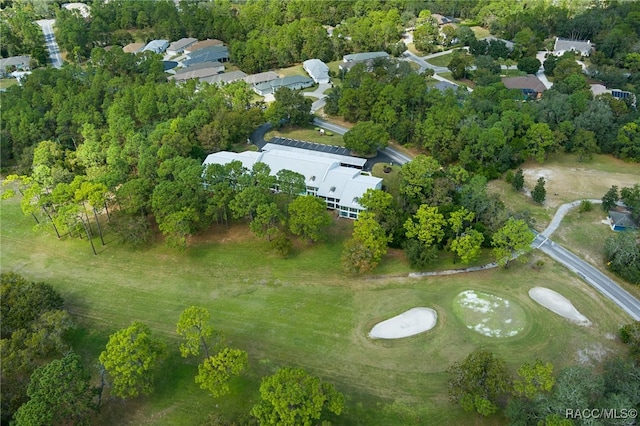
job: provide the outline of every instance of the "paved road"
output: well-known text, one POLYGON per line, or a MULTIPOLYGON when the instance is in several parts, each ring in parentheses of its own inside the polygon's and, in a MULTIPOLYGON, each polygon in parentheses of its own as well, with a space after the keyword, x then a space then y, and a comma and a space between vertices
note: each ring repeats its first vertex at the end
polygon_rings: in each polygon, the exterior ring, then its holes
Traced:
MULTIPOLYGON (((394 163, 402 165, 412 160, 410 157, 393 148, 388 147, 378 152, 378 156, 369 160, 368 164, 374 164, 378 162, 394 163)), ((343 127, 319 118, 314 119, 314 124, 319 127, 326 129, 335 133, 343 135, 348 129, 343 127)))
MULTIPOLYGON (((631 316, 634 320, 640 320, 640 302, 633 296, 621 287, 614 281, 596 268, 561 246, 548 239, 557 228, 568 211, 580 204, 583 200, 578 200, 571 203, 565 204, 559 207, 550 224, 542 233, 537 234, 532 244, 533 247, 539 249, 552 258, 576 274, 582 279, 620 307, 631 316)), ((594 199, 589 201, 595 204, 601 203, 601 200, 594 199)))
POLYGON ((446 67, 435 66, 430 64, 421 57, 418 56, 408 50, 403 53, 404 57, 414 62, 420 66, 418 73, 423 73, 427 69, 433 69, 435 73, 444 73, 449 72, 449 69, 446 67))
POLYGON ((58 69, 62 67, 63 63, 60 53, 59 47, 55 39, 53 31, 53 26, 56 20, 51 19, 47 20, 39 20, 35 22, 41 27, 44 34, 46 46, 49 51, 49 59, 53 67, 58 69))
POLYGON ((635 320, 640 320, 640 303, 637 299, 600 271, 588 263, 561 246, 553 242, 539 233, 534 240, 533 245, 558 262, 576 274, 582 279, 620 307, 626 312, 635 320))

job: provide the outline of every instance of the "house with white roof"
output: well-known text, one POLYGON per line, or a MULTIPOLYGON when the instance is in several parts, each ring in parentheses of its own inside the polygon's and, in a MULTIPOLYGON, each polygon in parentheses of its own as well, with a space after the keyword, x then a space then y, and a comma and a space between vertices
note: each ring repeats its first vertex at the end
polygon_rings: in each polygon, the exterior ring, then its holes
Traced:
POLYGON ((161 53, 165 51, 169 45, 169 44, 168 40, 153 40, 147 44, 142 50, 142 52, 151 51, 155 53, 161 53))
POLYGON ((564 39, 557 37, 554 46, 553 50, 553 54, 557 56, 561 56, 568 51, 572 51, 580 54, 583 56, 589 56, 594 48, 590 40, 583 41, 579 40, 564 39))
POLYGON ((84 18, 88 18, 91 16, 90 12, 90 8, 87 4, 76 2, 72 3, 66 3, 61 6, 63 8, 70 11, 76 11, 84 18))
POLYGON ((303 68, 309 75, 317 84, 330 84, 329 69, 325 63, 318 59, 310 59, 303 62, 303 68))
POLYGON ((179 40, 173 42, 168 46, 167 50, 167 54, 171 56, 179 55, 179 54, 183 53, 185 49, 194 44, 198 41, 197 39, 192 37, 182 38, 179 40))
POLYGON ((275 176, 281 170, 290 170, 304 176, 306 185, 306 195, 312 195, 324 199, 328 209, 337 210, 340 217, 355 219, 364 208, 359 204, 359 200, 368 189, 382 189, 382 179, 374 177, 367 173, 357 168, 343 166, 340 159, 327 156, 318 156, 316 152, 302 149, 282 149, 277 145, 271 145, 261 152, 247 151, 240 153, 235 153, 223 151, 208 155, 202 165, 217 164, 224 165, 234 161, 240 161, 245 168, 251 169, 255 163, 261 162, 269 166, 271 174, 275 176))

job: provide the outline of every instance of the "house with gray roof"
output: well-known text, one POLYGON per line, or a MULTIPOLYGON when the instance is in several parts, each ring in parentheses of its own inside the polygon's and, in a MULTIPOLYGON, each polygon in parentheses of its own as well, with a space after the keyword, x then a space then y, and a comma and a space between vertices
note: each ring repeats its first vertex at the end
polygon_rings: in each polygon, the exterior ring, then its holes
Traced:
POLYGON ((280 78, 276 72, 270 71, 254 74, 249 75, 244 78, 244 81, 251 85, 259 84, 271 81, 280 78))
POLYGON ((313 86, 314 82, 311 78, 298 75, 293 76, 289 76, 254 85, 253 88, 255 92, 262 96, 275 93, 280 87, 287 87, 293 90, 297 90, 313 86))
POLYGON ((303 62, 303 68, 309 75, 317 84, 326 84, 330 83, 329 70, 328 66, 325 63, 318 59, 310 59, 303 62))
POLYGON ((142 50, 142 52, 151 51, 159 54, 165 51, 169 45, 169 42, 166 40, 153 40, 147 44, 142 50))
POLYGON ((564 39, 557 37, 554 46, 553 50, 553 54, 557 56, 561 56, 568 51, 572 51, 580 54, 583 56, 589 56, 594 48, 590 40, 583 41, 579 40, 564 39))
POLYGON ((182 62, 183 66, 187 67, 195 64, 203 62, 208 62, 217 61, 223 63, 229 61, 229 51, 228 47, 224 46, 211 46, 206 48, 198 49, 197 51, 187 54, 187 59, 182 62))
POLYGON ((30 71, 30 66, 31 56, 22 55, 20 56, 14 56, 0 59, 0 75, 5 76, 10 75, 14 71, 30 71))
POLYGON ((182 38, 179 40, 173 42, 168 46, 167 50, 167 54, 174 56, 182 53, 186 48, 195 44, 198 40, 192 37, 182 38))
POLYGON ((198 64, 185 68, 179 69, 173 76, 169 76, 168 79, 180 82, 192 79, 202 79, 218 75, 224 71, 224 65, 219 62, 206 62, 198 64))
POLYGON ((377 52, 366 52, 350 54, 343 56, 343 62, 363 62, 377 58, 388 58, 391 56, 386 52, 381 51, 377 52))
POLYGON ((248 75, 241 71, 231 71, 229 72, 223 73, 206 77, 200 78, 200 82, 205 82, 210 84, 223 85, 242 80, 248 75))
POLYGON ((638 229, 638 225, 633 221, 631 213, 626 211, 617 211, 613 210, 608 212, 609 216, 608 218, 611 229, 615 231, 622 231, 632 229, 638 229))
POLYGON ((382 179, 374 177, 360 169, 342 166, 340 160, 325 156, 318 156, 314 151, 302 150, 281 150, 277 145, 273 145, 266 151, 259 152, 247 151, 240 153, 234 153, 225 151, 209 154, 202 165, 217 164, 224 165, 234 161, 240 161, 246 169, 250 169, 258 162, 268 165, 273 176, 282 170, 291 170, 304 176, 306 185, 306 195, 313 195, 324 200, 328 209, 337 210, 340 217, 356 219, 361 211, 366 210, 359 203, 360 199, 368 189, 382 189, 382 179))
POLYGON ((437 81, 432 87, 432 89, 436 89, 442 92, 444 92, 448 89, 457 90, 459 86, 455 84, 448 81, 437 81))

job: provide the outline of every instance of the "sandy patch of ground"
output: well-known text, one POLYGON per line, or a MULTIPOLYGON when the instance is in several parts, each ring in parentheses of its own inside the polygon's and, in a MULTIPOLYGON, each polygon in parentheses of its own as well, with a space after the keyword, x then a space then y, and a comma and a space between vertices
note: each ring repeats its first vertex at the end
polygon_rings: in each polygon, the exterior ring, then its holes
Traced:
POLYGON ((552 290, 542 287, 535 287, 529 290, 529 296, 535 301, 544 307, 561 316, 579 325, 588 326, 591 324, 590 320, 580 313, 573 305, 570 301, 560 294, 552 290))
POLYGON ((511 337, 516 335, 524 329, 525 323, 525 318, 524 311, 517 305, 512 303, 508 300, 495 295, 470 290, 459 293, 454 302, 454 309, 464 322, 468 328, 489 337, 511 337))
POLYGON ((430 308, 421 307, 417 307, 408 310, 396 316, 376 324, 369 333, 369 338, 380 339, 394 339, 412 336, 429 330, 434 327, 437 321, 437 315, 436 311, 430 308))
POLYGON ((568 201, 591 198, 600 199, 613 184, 622 187, 630 187, 638 181, 638 174, 620 172, 622 173, 607 172, 593 169, 587 164, 582 167, 571 167, 556 165, 537 165, 531 163, 523 166, 523 172, 525 179, 525 186, 526 190, 532 190, 540 177, 544 177, 545 181, 546 196, 545 207, 556 207, 568 201))
POLYGON ((599 343, 595 343, 583 348, 577 350, 576 356, 579 363, 583 365, 591 365, 600 363, 602 361, 610 354, 611 350, 607 348, 603 345, 599 343))

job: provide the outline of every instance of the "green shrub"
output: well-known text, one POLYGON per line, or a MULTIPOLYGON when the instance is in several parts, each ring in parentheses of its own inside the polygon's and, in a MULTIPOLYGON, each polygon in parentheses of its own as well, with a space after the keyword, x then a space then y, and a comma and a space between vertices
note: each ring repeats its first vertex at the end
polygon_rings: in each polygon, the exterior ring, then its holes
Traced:
POLYGON ((587 200, 582 200, 579 206, 579 213, 583 213, 592 211, 593 207, 593 205, 591 201, 587 200))

